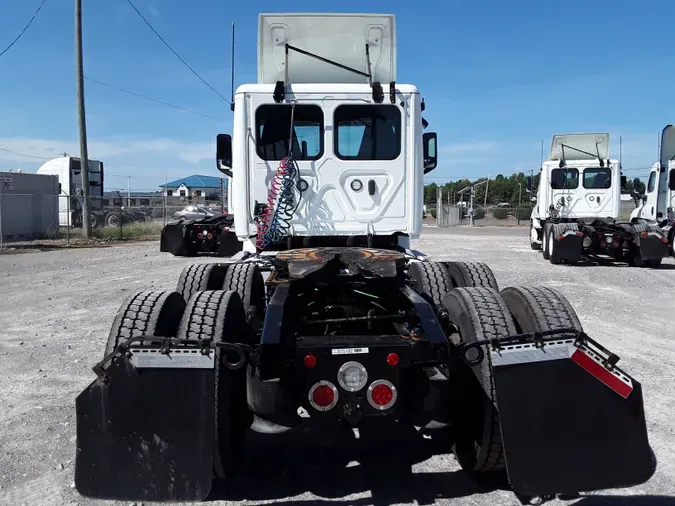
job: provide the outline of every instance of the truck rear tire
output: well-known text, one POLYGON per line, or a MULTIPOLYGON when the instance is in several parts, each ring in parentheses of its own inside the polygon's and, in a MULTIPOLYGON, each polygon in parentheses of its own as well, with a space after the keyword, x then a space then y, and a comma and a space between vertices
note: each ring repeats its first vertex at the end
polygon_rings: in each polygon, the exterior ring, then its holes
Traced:
POLYGON ((222 289, 225 278, 225 266, 217 264, 203 263, 205 264, 194 264, 186 266, 183 270, 181 274, 178 282, 176 291, 182 294, 186 304, 190 301, 191 296, 198 291, 213 290, 217 290, 222 289))
POLYGON ((104 356, 112 352, 120 342, 130 338, 146 335, 161 337, 175 337, 181 318, 186 307, 186 303, 180 293, 167 291, 146 291, 134 294, 128 297, 121 306, 113 322, 106 345, 104 356))
POLYGON ((408 274, 412 281, 413 288, 429 302, 434 307, 441 305, 446 295, 452 289, 452 283, 445 265, 439 262, 415 262, 408 268, 408 274))
MULTIPOLYGON (((253 421, 253 417, 247 406, 245 367, 234 371, 225 366, 227 352, 217 348, 214 353, 215 403, 214 448, 213 460, 214 464, 214 474, 219 480, 228 477, 235 469, 242 449, 246 431, 253 421)), ((210 339, 215 343, 222 342, 252 344, 245 320, 244 309, 239 295, 234 291, 212 290, 198 292, 191 298, 183 315, 178 332, 177 338, 196 340, 210 339)))
POLYGON ((253 312, 253 314, 262 320, 264 318, 265 306, 265 287, 261 271, 257 265, 250 263, 239 263, 228 266, 222 289, 234 291, 238 293, 242 301, 245 313, 249 316, 249 312, 253 312))
POLYGON ((528 333, 554 329, 572 328, 578 330, 583 331, 581 323, 576 313, 570 303, 561 293, 554 289, 546 287, 509 287, 500 292, 515 322, 519 332, 528 333))
MULTIPOLYGON (((457 386, 458 405, 454 409, 454 420, 455 442, 452 449, 461 468, 470 472, 480 472, 503 471, 505 467, 498 408, 490 358, 487 352, 484 359, 479 365, 470 367, 461 362, 457 386)), ((460 336, 460 342, 474 342, 479 340, 509 336, 516 334, 516 328, 507 306, 498 292, 491 288, 479 287, 453 288, 445 298, 443 304, 448 312, 450 322, 455 326, 460 336)))
POLYGON ((532 240, 533 233, 537 233, 531 220, 530 225, 530 233, 529 238, 530 246, 532 250, 541 250, 542 248, 542 243, 537 243, 532 240))
POLYGON ((542 232, 542 255, 545 260, 550 260, 549 251, 548 240, 549 236, 550 224, 546 223, 543 227, 542 232))
POLYGON ((479 262, 445 262, 453 287, 485 287, 492 288, 499 291, 498 283, 493 273, 487 264, 479 262))

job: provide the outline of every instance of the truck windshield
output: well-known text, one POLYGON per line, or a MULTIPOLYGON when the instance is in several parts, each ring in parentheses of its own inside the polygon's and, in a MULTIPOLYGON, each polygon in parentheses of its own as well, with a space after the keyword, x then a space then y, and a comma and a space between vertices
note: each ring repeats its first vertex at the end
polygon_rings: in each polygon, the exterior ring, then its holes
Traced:
POLYGON ((392 160, 397 158, 401 151, 401 116, 400 109, 395 105, 342 105, 337 108, 334 115, 335 133, 335 152, 338 158, 345 160, 392 160))
POLYGON ((551 177, 550 184, 552 189, 574 189, 578 188, 579 180, 579 170, 567 168, 563 169, 558 169, 551 170, 551 177))
POLYGON ((611 170, 607 168, 585 168, 583 175, 583 186, 587 189, 608 189, 611 185, 611 170))
MULTIPOLYGON (((291 130, 291 104, 266 104, 260 106, 256 111, 256 144, 258 156, 263 160, 276 161, 281 160, 289 154, 289 141, 291 130)), ((324 124, 323 113, 320 107, 313 105, 302 105, 296 104, 293 116, 293 157, 297 160, 318 160, 323 154, 324 146, 323 140, 324 124)))

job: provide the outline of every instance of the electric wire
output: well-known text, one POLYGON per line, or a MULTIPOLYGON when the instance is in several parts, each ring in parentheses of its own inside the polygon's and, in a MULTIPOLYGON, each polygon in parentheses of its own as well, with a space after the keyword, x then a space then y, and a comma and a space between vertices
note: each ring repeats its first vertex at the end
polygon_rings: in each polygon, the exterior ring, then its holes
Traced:
POLYGON ((46 1, 47 0, 43 0, 39 6, 34 14, 26 25, 16 38, 0 53, 0 58, 6 53, 19 41, 26 31, 31 25, 39 13, 46 1))
POLYGON ((100 81, 87 77, 85 77, 86 80, 96 84, 116 90, 139 98, 157 103, 179 110, 200 116, 217 121, 225 121, 225 120, 211 116, 192 110, 166 102, 131 91, 125 89, 111 84, 100 81))
POLYGON ((149 21, 147 20, 133 3, 131 0, 126 0, 127 2, 134 10, 139 16, 160 40, 195 76, 199 79, 212 91, 228 104, 232 103, 224 97, 195 71, 166 41, 155 29, 149 21))

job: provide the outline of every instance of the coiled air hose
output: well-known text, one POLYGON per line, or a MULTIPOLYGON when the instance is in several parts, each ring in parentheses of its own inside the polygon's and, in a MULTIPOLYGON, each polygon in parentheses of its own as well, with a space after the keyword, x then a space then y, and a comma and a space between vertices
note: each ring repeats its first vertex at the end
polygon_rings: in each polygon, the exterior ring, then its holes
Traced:
POLYGON ((257 250, 263 250, 271 244, 281 242, 287 235, 290 228, 290 222, 299 205, 295 203, 295 180, 299 175, 296 164, 290 155, 281 160, 269 191, 267 202, 258 222, 256 244, 257 250))

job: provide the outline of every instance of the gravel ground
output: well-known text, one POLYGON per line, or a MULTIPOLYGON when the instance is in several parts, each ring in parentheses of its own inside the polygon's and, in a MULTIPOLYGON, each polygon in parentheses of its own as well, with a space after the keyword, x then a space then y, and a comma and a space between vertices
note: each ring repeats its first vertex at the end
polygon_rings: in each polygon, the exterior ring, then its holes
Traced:
MULTIPOLYGON (((0 255, 0 491, 0 505, 116 504, 81 498, 74 489, 75 397, 93 380, 92 365, 102 355, 109 326, 121 302, 130 293, 146 289, 173 289, 183 267, 193 261, 159 253, 158 242, 94 249, 61 250, 38 253, 0 255)), ((672 338, 675 319, 671 301, 675 288, 675 262, 669 258, 659 270, 637 269, 618 265, 554 266, 529 248, 526 228, 439 229, 427 228, 414 246, 438 260, 484 260, 492 267, 500 286, 541 284, 557 288, 572 301, 587 332, 622 357, 622 366, 643 383, 650 439, 658 461, 658 471, 647 484, 634 488, 579 497, 554 499, 548 504, 675 505, 675 426, 672 408, 675 403, 675 343, 672 338)), ((344 439, 344 435, 320 433, 310 426, 296 434, 277 436, 252 435, 249 454, 236 482, 214 491, 215 504, 259 504, 264 503, 306 505, 330 501, 345 505, 386 504, 521 504, 520 500, 501 483, 477 483, 460 471, 441 439, 420 439, 408 433, 374 435, 374 441, 344 439)))

